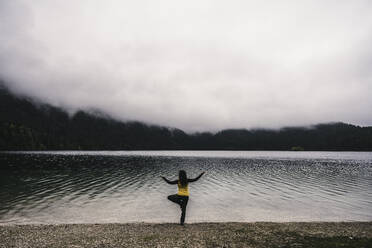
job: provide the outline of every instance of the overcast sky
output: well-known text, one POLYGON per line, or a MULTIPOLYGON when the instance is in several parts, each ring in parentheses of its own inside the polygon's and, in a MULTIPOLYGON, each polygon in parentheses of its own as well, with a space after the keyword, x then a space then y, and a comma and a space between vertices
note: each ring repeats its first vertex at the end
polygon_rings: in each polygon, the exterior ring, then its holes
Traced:
POLYGON ((0 0, 0 76, 13 91, 65 108, 71 113, 79 109, 98 109, 120 120, 133 120, 179 128, 189 131, 217 130, 225 128, 271 128, 339 121, 361 125, 372 125, 372 0, 346 0, 240 1, 166 0, 107 1, 97 0, 40 0, 36 1, 0 0))

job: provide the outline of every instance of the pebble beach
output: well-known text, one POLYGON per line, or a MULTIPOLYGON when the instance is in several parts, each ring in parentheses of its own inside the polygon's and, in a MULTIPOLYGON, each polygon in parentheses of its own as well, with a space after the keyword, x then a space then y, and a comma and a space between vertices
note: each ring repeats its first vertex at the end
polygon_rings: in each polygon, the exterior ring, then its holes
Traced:
POLYGON ((147 223, 112 224, 72 224, 50 225, 6 225, 0 226, 0 248, 17 247, 21 248, 30 247, 150 247, 367 247, 372 247, 372 222, 293 222, 283 223, 257 222, 255 223, 195 223, 182 226, 175 223, 163 223, 159 224, 147 223))

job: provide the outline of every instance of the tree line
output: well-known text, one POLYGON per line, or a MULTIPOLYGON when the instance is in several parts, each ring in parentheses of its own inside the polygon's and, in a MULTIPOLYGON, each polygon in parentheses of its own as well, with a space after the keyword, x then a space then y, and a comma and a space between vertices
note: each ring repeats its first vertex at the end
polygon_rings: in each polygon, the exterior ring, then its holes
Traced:
POLYGON ((45 104, 35 103, 31 100, 17 97, 4 88, 0 88, 0 150, 179 150, 183 149, 192 150, 287 150, 352 151, 372 151, 372 127, 363 127, 342 123, 332 123, 315 125, 311 127, 290 127, 277 130, 257 129, 252 130, 242 129, 232 129, 224 130, 214 133, 204 132, 189 134, 179 129, 146 124, 138 122, 122 122, 108 117, 101 114, 91 113, 80 111, 71 116, 61 109, 45 104))

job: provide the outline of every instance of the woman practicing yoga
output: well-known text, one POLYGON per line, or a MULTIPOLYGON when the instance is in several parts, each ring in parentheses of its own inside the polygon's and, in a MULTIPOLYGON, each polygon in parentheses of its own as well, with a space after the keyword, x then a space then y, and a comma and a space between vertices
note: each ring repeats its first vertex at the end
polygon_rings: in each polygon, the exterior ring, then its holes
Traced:
POLYGON ((188 183, 197 181, 205 172, 203 172, 197 177, 193 179, 188 179, 185 171, 180 169, 179 174, 179 179, 177 180, 171 181, 165 178, 166 177, 161 177, 169 184, 178 184, 178 193, 173 195, 168 195, 168 199, 173 202, 179 204, 182 211, 180 222, 181 225, 183 225, 185 220, 186 208, 188 201, 189 198, 188 183))

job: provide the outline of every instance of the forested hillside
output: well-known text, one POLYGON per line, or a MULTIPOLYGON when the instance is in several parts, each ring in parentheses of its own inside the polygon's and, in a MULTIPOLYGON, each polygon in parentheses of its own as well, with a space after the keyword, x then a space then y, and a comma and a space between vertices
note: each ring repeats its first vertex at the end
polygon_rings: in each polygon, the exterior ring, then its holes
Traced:
POLYGON ((80 111, 71 117, 61 109, 44 104, 35 104, 31 100, 14 96, 4 88, 0 88, 0 150, 122 150, 149 149, 153 150, 166 149, 223 150, 331 150, 348 150, 353 151, 372 150, 372 127, 362 127, 341 123, 321 124, 308 128, 293 127, 276 130, 248 130, 244 129, 236 130, 225 130, 215 133, 201 133, 187 134, 181 130, 157 126, 136 122, 122 122, 100 115, 80 111))

